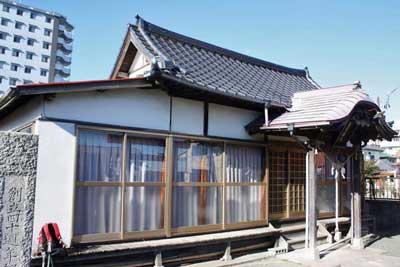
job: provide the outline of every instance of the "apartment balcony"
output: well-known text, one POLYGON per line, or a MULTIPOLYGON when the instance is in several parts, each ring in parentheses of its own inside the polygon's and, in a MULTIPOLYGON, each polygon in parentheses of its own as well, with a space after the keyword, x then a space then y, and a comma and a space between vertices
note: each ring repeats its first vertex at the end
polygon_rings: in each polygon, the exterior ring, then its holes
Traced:
POLYGON ((63 77, 69 77, 71 72, 70 68, 68 68, 65 66, 59 63, 56 63, 55 68, 55 73, 63 77))
POLYGON ((64 77, 59 75, 58 76, 56 72, 56 75, 54 77, 54 82, 67 82, 69 81, 68 77, 64 77))
POLYGON ((72 52, 72 46, 70 45, 58 43, 57 46, 57 50, 61 51, 66 55, 70 55, 72 52))
MULTIPOLYGON (((69 66, 71 64, 71 60, 70 58, 66 58, 56 55, 56 63, 57 63, 61 64, 65 66, 69 66)), ((62 51, 61 53, 63 54, 62 51)))
POLYGON ((68 37, 68 36, 65 31, 59 31, 58 36, 58 37, 63 39, 65 43, 70 44, 68 43, 72 43, 73 39, 74 38, 68 37))
POLYGON ((71 64, 71 57, 60 50, 57 50, 56 53, 56 58, 58 57, 62 59, 62 61, 66 62, 67 64, 65 65, 70 64, 71 64))
POLYGON ((57 43, 63 45, 67 50, 71 50, 72 52, 72 43, 70 42, 68 42, 63 38, 58 37, 57 39, 57 43))

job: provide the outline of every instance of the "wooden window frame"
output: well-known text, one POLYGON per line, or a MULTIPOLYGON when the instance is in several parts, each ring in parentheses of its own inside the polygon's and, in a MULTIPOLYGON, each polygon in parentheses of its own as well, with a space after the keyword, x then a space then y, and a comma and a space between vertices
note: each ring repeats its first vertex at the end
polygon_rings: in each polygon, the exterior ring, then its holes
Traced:
POLYGON ((73 243, 93 243, 115 241, 124 241, 178 236, 192 234, 207 233, 228 230, 242 229, 254 227, 267 226, 269 222, 269 192, 268 187, 269 183, 268 146, 265 142, 233 140, 220 138, 167 133, 162 133, 155 131, 128 130, 116 128, 81 125, 76 125, 75 135, 76 139, 75 146, 75 167, 73 206, 73 211, 71 233, 73 243), (173 228, 171 215, 172 207, 172 191, 173 187, 182 183, 173 183, 173 158, 174 140, 179 138, 197 141, 202 141, 223 144, 223 161, 222 165, 223 173, 223 178, 222 182, 205 184, 200 182, 190 183, 184 183, 184 186, 221 186, 222 190, 221 205, 222 224, 215 224, 173 228), (120 182, 77 182, 79 134, 80 130, 88 130, 101 131, 111 133, 119 133, 123 135, 121 160, 122 160, 120 182), (118 186, 121 188, 121 231, 116 233, 104 233, 96 234, 74 235, 74 217, 76 205, 76 191, 79 186, 97 186, 95 185, 118 186), (165 140, 166 179, 164 183, 160 182, 125 182, 126 147, 128 136, 134 136, 150 138, 152 137, 165 140), (125 188, 141 186, 164 186, 164 199, 163 212, 164 224, 162 229, 132 232, 124 232, 125 188), (239 145, 263 147, 265 150, 265 168, 263 182, 251 183, 226 183, 226 145, 239 145), (265 201, 263 201, 262 206, 265 210, 265 218, 255 221, 232 223, 226 223, 225 208, 227 186, 264 186, 265 201))

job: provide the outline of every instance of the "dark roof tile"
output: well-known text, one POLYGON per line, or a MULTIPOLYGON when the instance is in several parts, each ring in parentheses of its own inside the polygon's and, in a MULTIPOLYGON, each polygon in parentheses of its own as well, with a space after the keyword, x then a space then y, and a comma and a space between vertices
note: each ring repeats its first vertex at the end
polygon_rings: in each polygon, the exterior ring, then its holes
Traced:
POLYGON ((131 25, 131 32, 135 42, 140 43, 140 47, 146 49, 143 52, 152 57, 159 57, 165 60, 171 61, 177 68, 179 72, 168 72, 169 74, 186 82, 193 83, 202 86, 211 91, 216 90, 232 96, 237 96, 259 102, 273 101, 288 106, 292 95, 296 92, 317 89, 318 87, 308 79, 307 74, 305 70, 294 69, 282 66, 244 55, 239 53, 216 46, 164 29, 138 18, 138 25, 131 25))

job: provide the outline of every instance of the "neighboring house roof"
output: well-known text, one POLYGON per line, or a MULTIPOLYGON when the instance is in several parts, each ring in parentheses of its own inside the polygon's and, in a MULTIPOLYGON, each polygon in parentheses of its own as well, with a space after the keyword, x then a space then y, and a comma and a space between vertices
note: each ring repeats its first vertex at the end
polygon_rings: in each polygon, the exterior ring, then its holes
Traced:
MULTIPOLYGON (((162 79, 167 79, 207 91, 261 103, 269 102, 273 105, 286 107, 290 106, 292 95, 297 92, 307 91, 319 88, 309 77, 307 71, 303 69, 293 69, 248 56, 201 41, 164 29, 137 17, 137 25, 130 25, 128 34, 136 49, 145 54, 153 63, 153 67, 157 67, 162 79)), ((122 47, 120 54, 112 74, 112 78, 116 78, 121 68, 121 57, 127 56, 128 47, 122 47)), ((130 53, 136 53, 135 49, 130 49, 130 53)), ((125 71, 128 64, 124 64, 125 71)), ((132 55, 128 55, 131 61, 132 55)))
POLYGON ((393 164, 389 161, 385 159, 379 159, 375 164, 380 170, 381 171, 395 171, 396 169, 393 164))
POLYGON ((346 85, 341 86, 326 88, 315 91, 301 92, 295 93, 292 100, 292 107, 280 116, 273 120, 263 127, 263 129, 279 129, 286 128, 290 125, 292 125, 296 128, 303 127, 312 127, 326 125, 336 122, 347 117, 352 111, 356 105, 364 102, 379 109, 376 105, 362 89, 358 83, 354 84, 346 85))

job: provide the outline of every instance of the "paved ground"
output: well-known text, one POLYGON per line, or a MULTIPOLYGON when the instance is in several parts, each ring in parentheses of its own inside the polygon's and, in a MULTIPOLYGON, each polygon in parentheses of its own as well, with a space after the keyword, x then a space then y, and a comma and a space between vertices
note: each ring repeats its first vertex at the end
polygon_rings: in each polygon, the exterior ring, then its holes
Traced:
POLYGON ((344 244, 335 249, 327 249, 327 245, 320 248, 322 257, 319 261, 311 261, 304 258, 304 250, 299 250, 295 251, 275 257, 265 252, 246 255, 233 260, 229 262, 216 261, 192 265, 196 267, 217 267, 228 266, 251 267, 340 267, 377 267, 381 266, 385 267, 400 266, 400 235, 389 236, 380 237, 371 243, 367 248, 362 250, 352 249, 349 244, 344 244))

